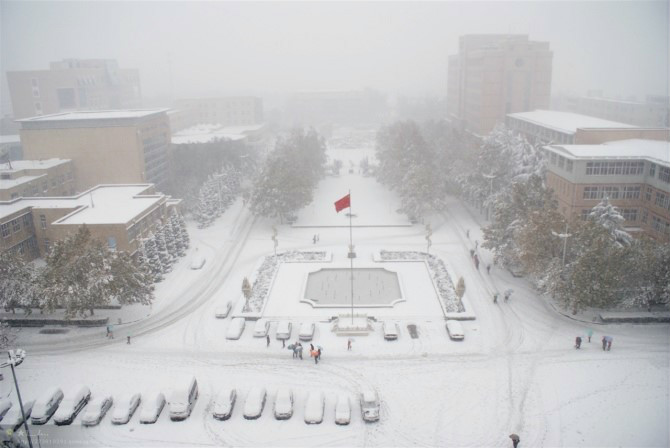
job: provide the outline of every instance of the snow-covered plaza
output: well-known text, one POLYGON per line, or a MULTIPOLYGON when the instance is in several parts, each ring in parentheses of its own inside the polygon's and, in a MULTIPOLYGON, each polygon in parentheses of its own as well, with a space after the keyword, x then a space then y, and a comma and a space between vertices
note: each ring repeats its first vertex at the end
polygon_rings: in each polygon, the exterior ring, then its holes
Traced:
MULTIPOLYGON (((28 352, 26 360, 16 371, 24 401, 35 399, 53 386, 67 389, 84 383, 95 395, 140 392, 143 396, 180 387, 192 375, 198 379, 200 394, 190 419, 172 423, 165 409, 156 424, 141 425, 136 415, 127 425, 112 425, 108 417, 97 427, 82 427, 79 416, 71 426, 31 426, 31 435, 43 446, 138 446, 149 447, 218 446, 427 446, 510 447, 509 433, 519 433, 522 447, 670 446, 670 327, 666 324, 595 324, 586 317, 566 315, 537 293, 528 282, 494 266, 489 274, 484 267, 493 261, 488 251, 476 248, 483 264, 477 270, 469 253, 481 240, 481 217, 454 199, 449 199, 448 213, 428 216, 433 231, 430 253, 442 261, 454 284, 461 276, 465 280, 464 341, 452 341, 445 329, 445 316, 450 312, 442 302, 430 270, 424 262, 379 261, 380 250, 426 252, 425 225, 412 225, 398 212, 399 200, 372 178, 345 169, 340 176, 323 179, 312 203, 301 211, 294 225, 277 225, 278 251, 322 251, 332 255, 330 260, 308 263, 281 263, 263 308, 253 316, 271 319, 270 342, 253 336, 254 321, 249 320, 239 341, 225 338, 231 318, 215 318, 215 310, 229 300, 234 301, 232 317, 244 315, 245 300, 239 287, 245 277, 253 278, 261 260, 273 254, 272 229, 275 221, 254 218, 239 200, 211 228, 199 229, 190 222, 191 249, 157 287, 155 303, 149 308, 134 304, 113 315, 115 339, 105 338, 105 328, 72 328, 65 334, 47 335, 36 329, 21 329, 17 344, 28 352), (354 337, 351 350, 346 349, 348 338, 333 334, 329 318, 347 310, 349 279, 349 218, 335 211, 333 203, 350 191, 352 197, 355 268, 393 273, 382 295, 381 284, 358 278, 360 301, 355 310, 375 317, 372 334, 354 337), (317 322, 313 343, 323 348, 322 360, 297 359, 274 337, 278 320, 290 320, 294 328, 289 342, 296 341, 301 322, 317 322), (357 396, 366 386, 376 389, 382 402, 380 422, 363 423, 357 396), (264 386, 269 394, 262 417, 254 421, 241 417, 245 396, 252 386, 264 386), (222 388, 236 387, 238 400, 230 420, 220 421, 212 418, 212 400, 222 388), (275 420, 272 411, 276 390, 282 387, 294 390, 294 415, 288 421, 275 420), (304 424, 306 395, 319 390, 325 393, 325 416, 322 424, 304 424), (351 423, 345 427, 334 424, 334 408, 338 394, 348 394, 352 405, 351 423), (386 319, 399 322, 399 340, 384 341, 381 323, 386 319), (308 284, 309 274, 331 269, 344 277, 308 284), (341 297, 327 302, 313 294, 329 282, 339 282, 326 289, 341 297), (510 302, 492 303, 493 293, 514 289, 510 302), (190 261, 196 252, 207 260, 202 270, 190 270, 190 261), (600 349, 603 334, 613 337, 611 352, 600 349), (576 335, 585 338, 581 351, 573 348, 576 335), (411 337, 407 325, 417 326, 418 338, 411 337), (374 300, 363 297, 374 288, 378 288, 374 300), (595 331, 591 341, 585 341, 588 329, 595 331)), ((357 164, 362 157, 374 157, 372 149, 338 150, 335 157, 357 164)), ((10 376, 5 373, 1 393, 16 400, 10 376)))

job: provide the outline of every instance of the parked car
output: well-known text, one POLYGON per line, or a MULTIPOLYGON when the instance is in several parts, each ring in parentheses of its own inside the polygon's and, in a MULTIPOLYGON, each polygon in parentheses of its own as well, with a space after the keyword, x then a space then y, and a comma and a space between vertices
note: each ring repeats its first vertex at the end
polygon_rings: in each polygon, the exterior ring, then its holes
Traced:
POLYGON ((378 395, 376 391, 372 389, 368 389, 363 391, 360 396, 361 410, 363 420, 367 422, 371 422, 378 421, 380 417, 380 403, 378 395))
POLYGON ((7 412, 9 411, 12 406, 12 404, 11 400, 7 399, 0 401, 0 420, 2 420, 7 412))
POLYGON ((78 414, 86 405, 90 399, 91 393, 89 388, 84 385, 73 390, 73 392, 64 397, 58 409, 54 415, 54 423, 57 425, 67 425, 71 424, 78 414))
POLYGON ((83 426, 95 426, 99 424, 113 404, 113 397, 109 396, 104 396, 94 397, 88 405, 81 421, 83 426))
POLYGON ((233 340, 238 340, 241 336, 244 330, 245 326, 245 319, 241 317, 238 317, 231 320, 230 324, 226 333, 226 339, 233 340))
POLYGON ((189 267, 193 270, 197 270, 201 269, 204 265, 206 261, 205 257, 198 253, 196 253, 193 257, 191 261, 191 266, 189 267))
POLYGON ((253 335, 255 337, 266 337, 269 331, 270 327, 270 321, 266 319, 260 318, 262 319, 257 320, 254 326, 253 335))
POLYGON ((236 400, 236 389, 232 388, 228 388, 221 390, 214 400, 213 409, 212 413, 214 418, 220 420, 228 420, 232 413, 236 400))
POLYGON ((302 341, 310 341, 313 339, 315 330, 315 324, 312 322, 306 322, 301 324, 299 334, 299 339, 302 341))
POLYGON ((39 399, 35 403, 32 411, 31 422, 36 425, 46 424, 51 417, 56 411, 64 396, 63 391, 59 388, 52 388, 39 399))
POLYGON ((464 340, 464 332, 462 326, 459 321, 453 320, 447 320, 446 324, 446 328, 449 336, 452 340, 464 340))
POLYGON ((148 399, 145 397, 140 415, 140 424, 151 424, 155 423, 158 419, 164 408, 166 403, 165 395, 159 392, 154 395, 151 395, 148 399))
POLYGON ((385 321, 382 326, 385 341, 386 340, 397 340, 399 334, 399 330, 398 326, 396 322, 389 321, 385 321))
POLYGON ((278 323, 276 331, 276 340, 289 340, 291 337, 292 329, 292 325, 290 321, 283 320, 278 323))
POLYGON ((183 420, 189 417, 196 402, 198 397, 198 384, 196 378, 192 376, 188 383, 182 388, 175 389, 168 400, 170 413, 170 419, 174 421, 183 420))
POLYGON ((349 425, 351 418, 351 410, 349 397, 345 394, 338 395, 338 397, 335 409, 335 423, 338 425, 349 425))
MULTIPOLYGON (((21 411, 21 407, 17 404, 17 405, 12 407, 4 416, 0 425, 4 430, 11 429, 14 431, 23 424, 23 416, 21 411)), ((25 414, 26 419, 29 419, 36 400, 30 400, 23 403, 23 410, 25 414)))
POLYGON ((312 391, 308 396, 305 407, 305 415, 304 419, 306 424, 318 424, 322 423, 323 419, 325 403, 324 396, 321 391, 312 391))
POLYGON ((138 393, 128 393, 121 396, 121 398, 117 400, 112 418, 112 423, 118 425, 127 424, 132 417, 139 406, 141 401, 141 395, 138 393))
POLYGON ((261 387, 253 387, 249 392, 245 400, 244 413, 243 415, 245 419, 255 419, 259 418, 263 411, 266 399, 266 392, 265 388, 261 387))
POLYGON ((231 301, 227 301, 224 305, 220 306, 215 309, 215 317, 218 318, 226 318, 229 314, 232 308, 232 303, 231 301))
POLYGON ((291 390, 287 388, 282 388, 277 391, 274 406, 274 415, 277 420, 283 420, 290 419, 293 413, 293 394, 291 390))

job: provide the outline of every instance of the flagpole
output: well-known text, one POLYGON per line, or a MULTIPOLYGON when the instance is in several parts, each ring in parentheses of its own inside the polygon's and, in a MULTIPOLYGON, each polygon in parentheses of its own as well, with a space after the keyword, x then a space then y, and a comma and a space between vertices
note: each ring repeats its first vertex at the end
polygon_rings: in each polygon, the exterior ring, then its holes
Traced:
POLYGON ((352 217, 351 196, 351 192, 349 189, 349 212, 350 220, 349 218, 350 224, 350 245, 349 250, 350 268, 351 290, 351 320, 352 326, 354 321, 354 294, 353 271, 353 249, 352 226, 352 217))

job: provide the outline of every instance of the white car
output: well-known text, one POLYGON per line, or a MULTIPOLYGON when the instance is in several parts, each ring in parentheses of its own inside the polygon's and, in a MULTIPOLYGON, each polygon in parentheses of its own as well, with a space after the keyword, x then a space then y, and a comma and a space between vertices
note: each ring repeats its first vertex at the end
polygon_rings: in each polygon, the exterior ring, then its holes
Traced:
POLYGON ((292 329, 292 325, 290 321, 286 321, 282 320, 277 324, 276 333, 276 340, 289 340, 291 337, 292 329))
POLYGON ((290 419, 293 413, 293 394, 291 390, 287 388, 282 388, 277 391, 274 406, 274 415, 277 420, 283 420, 290 419))
POLYGON ((228 388, 220 391, 214 400, 212 414, 215 419, 220 420, 228 420, 232 413, 236 400, 236 389, 232 388, 228 388))
POLYGON ((93 398, 87 407, 85 413, 83 414, 81 422, 83 426, 95 426, 99 424, 113 404, 113 398, 110 396, 101 396, 93 398))
POLYGON ((56 411, 64 396, 63 391, 59 388, 52 388, 39 399, 35 403, 32 412, 31 422, 35 425, 46 424, 47 422, 56 411))
POLYGON ((397 340, 399 332, 398 326, 396 322, 389 321, 385 321, 382 326, 385 341, 386 340, 397 340))
POLYGON ((269 331, 270 327, 270 321, 262 318, 257 320, 254 326, 253 335, 255 337, 266 337, 269 331))
POLYGON ((237 317, 232 319, 226 333, 226 339, 232 340, 236 340, 240 339, 245 327, 245 319, 241 317, 237 317))
POLYGON ((338 397, 335 409, 335 423, 338 425, 349 425, 351 418, 351 409, 349 397, 345 394, 338 395, 338 397))
POLYGON ((118 400, 113 413, 112 419, 112 423, 118 425, 127 424, 132 417, 139 406, 141 401, 141 396, 138 392, 133 394, 125 394, 118 400))
POLYGON ((322 423, 323 419, 325 403, 324 396, 320 390, 316 392, 310 392, 306 402, 305 409, 305 415, 304 419, 306 424, 318 424, 322 423))
POLYGON ((226 318, 229 314, 231 310, 232 306, 232 302, 228 301, 222 306, 217 307, 215 310, 215 317, 218 318, 226 318))
MULTIPOLYGON (((15 430, 23 424, 23 417, 20 406, 16 405, 11 408, 4 416, 0 425, 4 429, 10 429, 15 430)), ((31 400, 23 403, 23 410, 25 414, 26 419, 29 419, 36 400, 31 400)))
POLYGON ((302 323, 300 328, 299 335, 299 339, 302 341, 311 341, 313 338, 315 330, 315 325, 312 321, 307 323, 302 323))
POLYGON ((199 390, 197 381, 195 377, 191 377, 185 388, 180 388, 173 390, 168 400, 169 406, 170 419, 174 421, 184 420, 189 417, 196 402, 199 395, 199 390))
POLYGON ((197 270, 201 269, 204 265, 206 261, 206 259, 200 254, 196 253, 193 257, 191 261, 191 266, 189 267, 193 270, 197 270))
POLYGON ((380 416, 380 403, 379 398, 376 391, 369 389, 362 392, 360 397, 361 409, 362 416, 364 421, 369 422, 374 422, 379 420, 380 416))
POLYGON ((158 419, 164 408, 166 403, 165 395, 159 392, 154 395, 149 397, 150 398, 145 398, 140 415, 140 424, 151 424, 155 423, 158 419))
POLYGON ((73 390, 73 392, 65 396, 54 416, 54 423, 57 425, 67 425, 71 424, 78 414, 86 405, 90 399, 91 393, 89 388, 84 385, 73 390))
POLYGON ((255 419, 259 418, 262 413, 265 404, 266 398, 266 392, 265 388, 261 387, 253 387, 249 392, 246 398, 245 402, 244 411, 243 415, 245 419, 255 419))
POLYGON ((446 324, 446 328, 450 338, 453 340, 464 340, 464 332, 462 326, 459 321, 453 320, 447 320, 446 324))
POLYGON ((0 421, 10 409, 12 406, 12 402, 8 399, 0 401, 0 421))

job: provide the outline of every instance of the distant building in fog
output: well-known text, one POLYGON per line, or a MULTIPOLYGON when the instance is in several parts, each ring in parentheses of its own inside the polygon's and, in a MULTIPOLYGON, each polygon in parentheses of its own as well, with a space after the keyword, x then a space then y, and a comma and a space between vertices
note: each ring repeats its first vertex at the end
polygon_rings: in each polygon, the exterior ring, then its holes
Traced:
POLYGON ((285 116, 289 124, 308 126, 320 126, 326 124, 355 125, 367 125, 380 123, 387 112, 386 98, 380 93, 370 89, 364 90, 338 91, 312 91, 295 93, 288 98, 285 109, 285 116))
POLYGON ((47 159, 45 160, 18 160, 10 162, 0 162, 0 201, 5 201, 21 197, 64 196, 74 194, 76 187, 76 182, 74 178, 74 168, 71 160, 63 159, 47 159))
POLYGON ((669 127, 669 110, 670 98, 662 95, 648 95, 646 101, 642 102, 605 98, 601 96, 565 96, 560 98, 557 105, 561 110, 573 112, 644 127, 669 127))
POLYGON ((78 191, 86 190, 102 183, 110 184, 153 183, 160 189, 164 187, 168 171, 168 162, 167 155, 171 137, 171 133, 166 109, 87 111, 63 113, 19 120, 21 127, 20 134, 25 158, 38 160, 56 157, 71 159, 74 165, 78 191))
POLYGON ((50 70, 8 71, 7 76, 14 118, 18 119, 35 116, 52 114, 66 111, 124 109, 141 107, 141 92, 138 69, 120 69, 116 60, 96 59, 64 59, 66 60, 50 63, 50 70))
POLYGON ((458 54, 449 57, 447 98, 448 116, 455 125, 478 135, 484 135, 490 132, 497 123, 504 121, 506 114, 548 108, 550 104, 550 98, 553 54, 547 42, 528 41, 528 35, 495 35, 468 35, 460 37, 458 54))
POLYGON ((225 127, 238 126, 251 126, 263 123, 263 104, 260 98, 249 96, 241 96, 237 97, 200 98, 180 99, 175 101, 174 108, 169 114, 172 130, 176 132, 197 125, 205 124, 220 125, 225 127))

